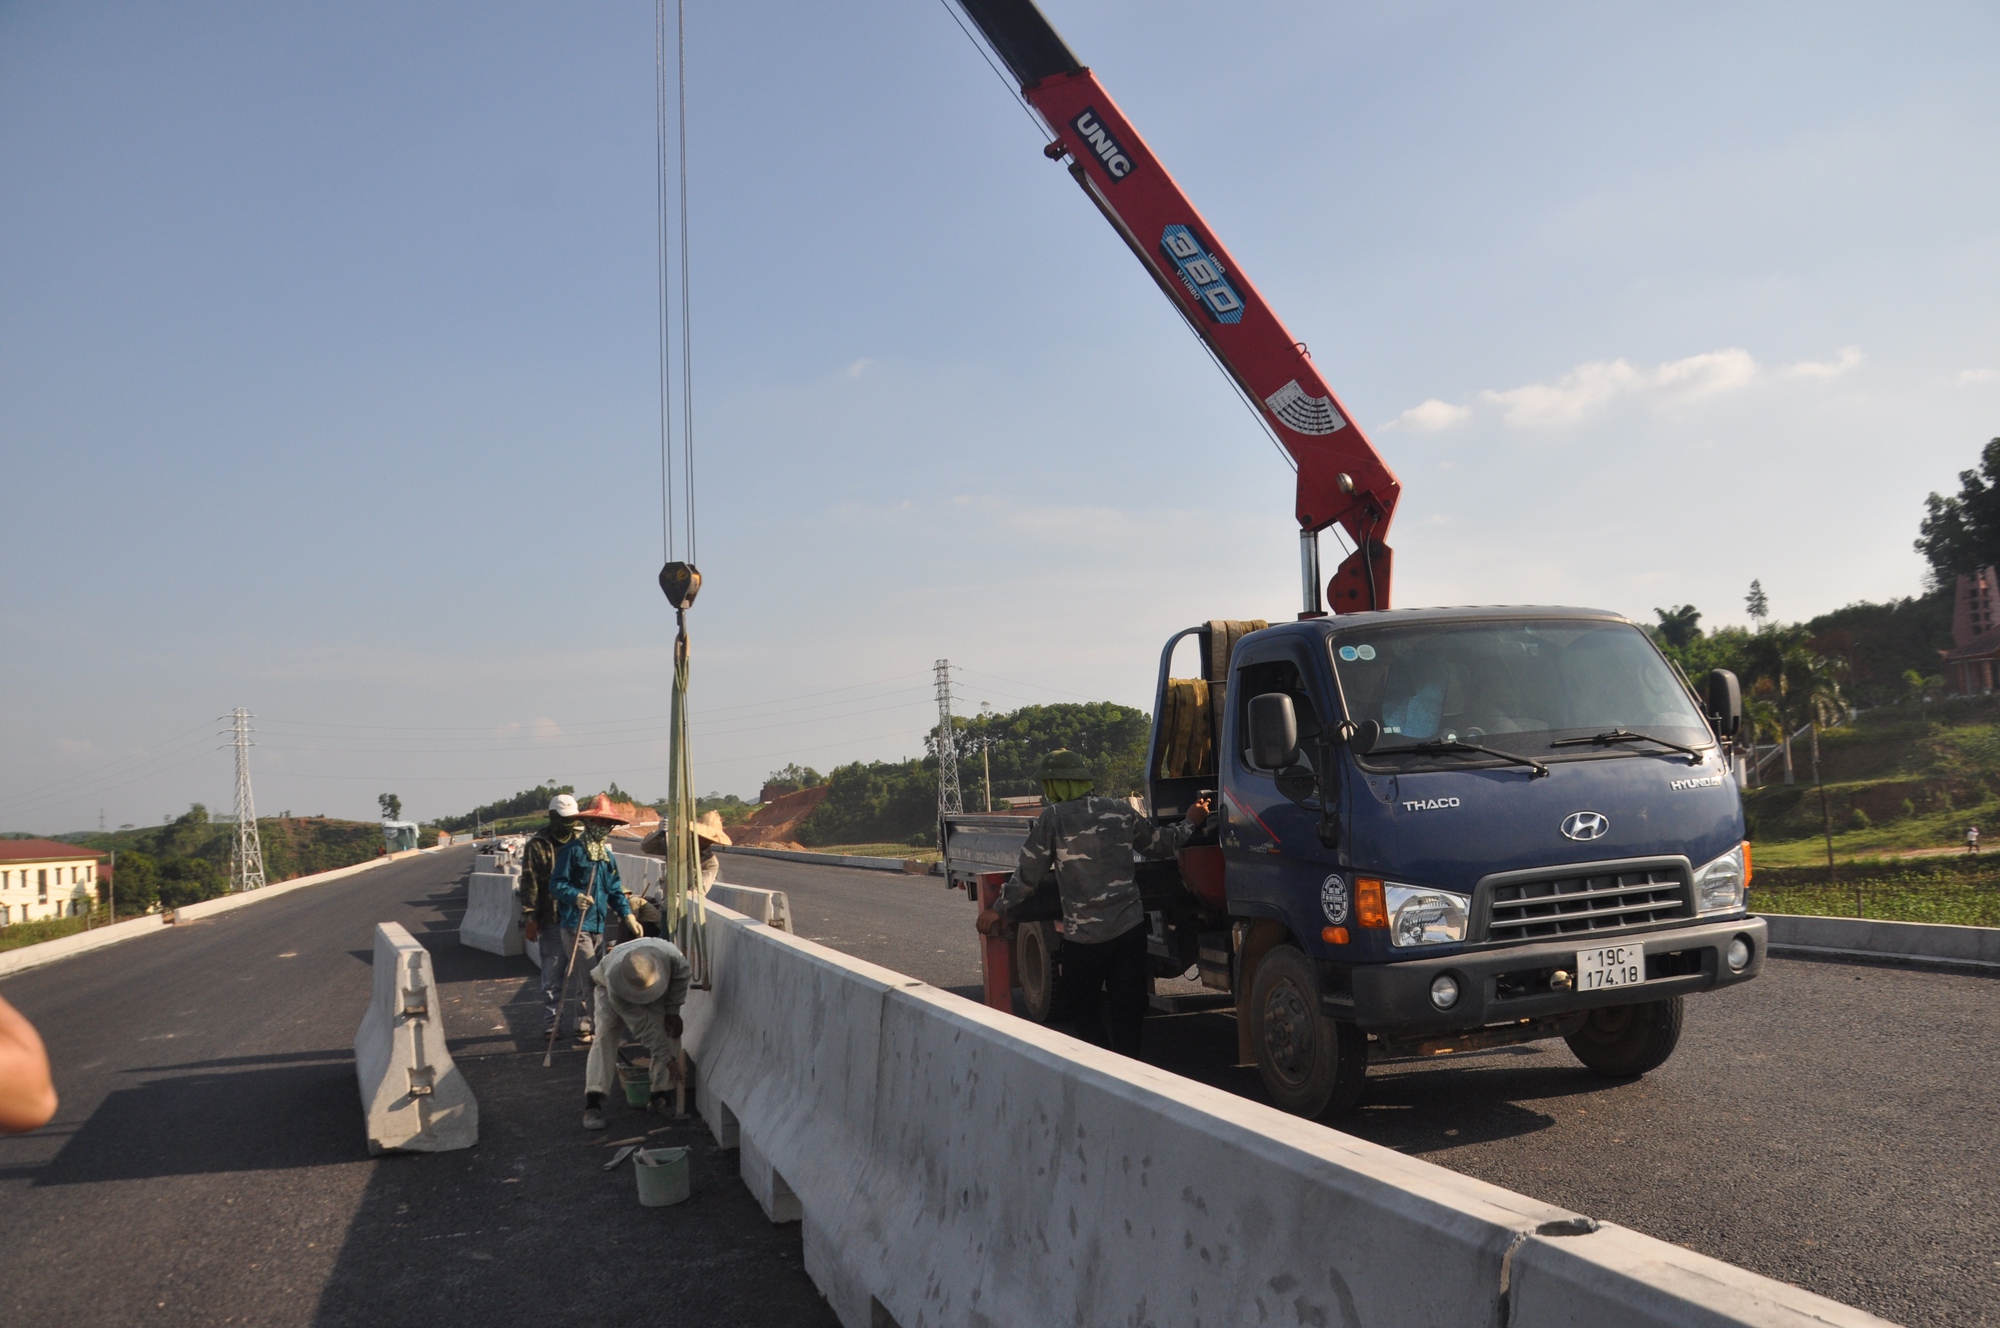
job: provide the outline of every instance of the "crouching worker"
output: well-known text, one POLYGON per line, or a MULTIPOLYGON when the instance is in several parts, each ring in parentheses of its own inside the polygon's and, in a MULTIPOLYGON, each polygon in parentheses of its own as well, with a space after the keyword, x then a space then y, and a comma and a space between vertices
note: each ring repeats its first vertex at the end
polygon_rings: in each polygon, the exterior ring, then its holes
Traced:
POLYGON ((650 1054, 651 1110, 668 1115, 671 1089, 680 1082, 680 1040, 684 1025, 680 1012, 690 986, 691 968, 681 951, 668 940, 646 937, 615 946, 593 972, 597 1036, 589 1054, 586 1070, 586 1105, 582 1126, 587 1130, 603 1130, 606 1124, 602 1108, 606 1095, 616 1088, 617 1049, 623 1040, 641 1042, 650 1054))

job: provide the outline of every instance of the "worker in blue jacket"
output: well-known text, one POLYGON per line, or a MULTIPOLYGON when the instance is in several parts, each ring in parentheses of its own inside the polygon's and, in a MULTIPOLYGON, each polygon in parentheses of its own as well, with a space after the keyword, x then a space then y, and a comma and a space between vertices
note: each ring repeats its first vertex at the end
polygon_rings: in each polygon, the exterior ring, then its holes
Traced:
MULTIPOLYGON (((549 890, 556 900, 559 940, 565 960, 565 989, 572 995, 577 1044, 590 1044, 594 1033, 588 996, 591 985, 578 977, 591 971, 605 949, 605 925, 615 913, 636 937, 642 932, 621 885, 616 863, 607 841, 611 828, 628 822, 601 793, 577 813, 584 832, 559 846, 549 880, 549 890)), ((559 1008, 556 1019, 559 1025, 565 1012, 559 1008)))

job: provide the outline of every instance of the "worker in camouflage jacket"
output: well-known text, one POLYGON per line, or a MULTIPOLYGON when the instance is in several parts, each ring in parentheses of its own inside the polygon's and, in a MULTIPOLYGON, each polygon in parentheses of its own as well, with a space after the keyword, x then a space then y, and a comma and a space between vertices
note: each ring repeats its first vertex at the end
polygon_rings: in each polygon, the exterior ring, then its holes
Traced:
POLYGON ((1136 877, 1135 855, 1166 859, 1183 846, 1209 815, 1206 799, 1194 804, 1181 824, 1161 829, 1126 800, 1097 796, 1089 765, 1077 754, 1059 749, 1045 757, 1040 773, 1045 805, 1021 849, 1017 866, 994 910, 982 911, 978 929, 991 936, 1012 926, 1009 915, 1050 879, 1056 882, 1065 922, 1048 1022, 1074 1025, 1085 1041, 1100 1042, 1103 1012, 1108 1009, 1111 1048, 1136 1057, 1148 995, 1145 915, 1136 877))
POLYGON ((520 888, 524 919, 524 937, 538 945, 545 1021, 543 1036, 546 1041, 555 1031, 560 1009, 567 953, 559 943, 556 902, 548 887, 558 851, 578 834, 578 805, 571 793, 558 794, 549 805, 548 824, 530 837, 524 846, 520 888))

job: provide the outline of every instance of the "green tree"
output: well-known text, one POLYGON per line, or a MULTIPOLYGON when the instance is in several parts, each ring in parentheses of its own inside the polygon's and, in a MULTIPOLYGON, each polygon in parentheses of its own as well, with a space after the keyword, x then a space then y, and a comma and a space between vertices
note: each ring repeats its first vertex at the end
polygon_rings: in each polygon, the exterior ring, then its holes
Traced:
POLYGON ((763 787, 761 800, 765 801, 809 787, 816 787, 828 780, 810 766, 803 767, 794 762, 770 773, 763 787))
POLYGON ((1762 587, 1760 579, 1753 579, 1745 600, 1748 614, 1761 629, 1770 612, 1768 598, 1762 587))
POLYGON ((218 865, 204 858, 189 857, 170 860, 161 866, 159 882, 159 901, 164 907, 174 908, 216 897, 226 892, 226 883, 218 865))
POLYGON ((378 803, 380 807, 382 819, 386 821, 401 820, 402 804, 400 797, 393 793, 378 794, 378 803))
POLYGON ((1685 649, 1689 644, 1703 636, 1698 623, 1703 614, 1692 604, 1685 604, 1675 609, 1662 609, 1656 607, 1654 611, 1659 621, 1657 629, 1658 635, 1669 645, 1677 649, 1685 649))
POLYGON ((445 830, 469 829, 477 822, 482 824, 543 811, 559 793, 575 793, 574 785, 549 783, 537 786, 482 806, 462 815, 440 818, 433 823, 445 830))
POLYGON ((1792 696, 1793 684, 1799 675, 1793 657, 1805 647, 1805 629, 1796 625, 1765 627, 1750 638, 1744 657, 1744 676, 1767 691, 1774 704, 1783 752, 1784 784, 1796 782, 1791 747, 1791 733, 1799 724, 1792 696))
POLYGON ((1961 471, 1959 494, 1949 498, 1933 492, 1926 499, 1926 510, 1914 548, 1929 562, 1932 588, 1950 590, 1959 574, 1972 574, 1978 567, 2000 563, 2000 438, 1993 438, 1982 450, 1978 469, 1961 471))

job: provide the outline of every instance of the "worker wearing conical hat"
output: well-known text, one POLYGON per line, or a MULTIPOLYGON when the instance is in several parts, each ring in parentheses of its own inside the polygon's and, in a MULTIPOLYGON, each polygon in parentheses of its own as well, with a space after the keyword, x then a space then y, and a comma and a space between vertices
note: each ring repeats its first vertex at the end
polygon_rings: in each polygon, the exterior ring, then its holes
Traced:
POLYGON ((584 1129, 604 1130, 603 1102, 615 1085, 614 1069, 618 1047, 625 1039, 641 1042, 650 1056, 650 1109, 668 1115, 668 1094, 679 1080, 683 1006, 691 981, 691 967, 679 948, 665 939, 646 937, 616 945, 592 973, 598 1035, 587 1060, 584 1129))
POLYGON ((565 958, 570 989, 576 992, 577 1043, 590 1043, 593 1035, 591 1012, 575 975, 590 971, 605 947, 607 925, 616 915, 637 936, 641 931, 620 881, 616 862, 607 842, 610 829, 627 821, 602 793, 577 810, 583 832, 559 846, 548 886, 557 903, 561 950, 565 958))
MULTIPOLYGON (((719 856, 716 849, 733 844, 719 812, 712 808, 695 819, 691 825, 700 848, 701 887, 705 890, 719 878, 719 856)), ((665 858, 668 853, 664 815, 657 828, 642 841, 641 850, 650 855, 665 858)))

